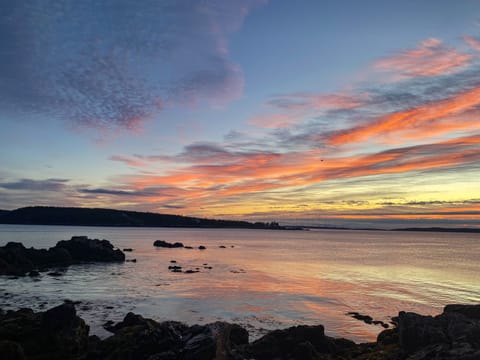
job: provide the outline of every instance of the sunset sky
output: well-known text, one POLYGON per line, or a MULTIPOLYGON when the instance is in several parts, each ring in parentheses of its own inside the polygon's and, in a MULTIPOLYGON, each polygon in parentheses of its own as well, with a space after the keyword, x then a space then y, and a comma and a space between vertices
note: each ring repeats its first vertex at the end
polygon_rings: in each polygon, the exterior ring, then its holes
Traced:
POLYGON ((409 226, 480 226, 480 0, 332 1, 232 0, 228 1, 92 0, 7 0, 0 3, 0 210, 35 205, 101 207, 215 218, 275 221, 285 224, 321 224, 388 227, 409 226))

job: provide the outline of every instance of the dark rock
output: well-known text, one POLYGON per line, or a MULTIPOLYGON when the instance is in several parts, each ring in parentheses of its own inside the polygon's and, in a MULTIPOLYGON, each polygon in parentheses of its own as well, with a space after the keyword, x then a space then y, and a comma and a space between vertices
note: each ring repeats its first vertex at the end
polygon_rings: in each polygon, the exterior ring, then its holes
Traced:
MULTIPOLYGON (((23 309, 16 311, 12 311, 0 316, 0 340, 5 346, 5 341, 9 342, 7 345, 12 356, 2 358, 10 359, 20 355, 23 351, 25 359, 50 359, 55 360, 75 358, 86 351, 88 340, 88 327, 83 320, 76 316, 75 309, 72 304, 62 304, 43 313, 35 313, 29 309, 23 309), (10 342, 18 343, 18 346, 15 345, 10 342)), ((6 353, 1 350, 0 354, 4 355, 6 353)))
POLYGON ((137 259, 135 258, 133 259, 128 259, 124 261, 129 262, 131 262, 136 263, 137 261, 137 259))
POLYGON ((37 269, 44 271, 47 267, 62 266, 67 266, 76 263, 88 261, 124 261, 125 257, 123 253, 119 250, 114 250, 112 245, 106 240, 92 240, 85 237, 72 237, 72 239, 67 241, 65 240, 58 242, 56 246, 47 250, 43 249, 26 248, 20 243, 11 242, 0 248, 0 275, 11 275, 20 276, 37 269))
POLYGON ((332 354, 336 352, 336 347, 335 342, 324 334, 324 328, 321 324, 317 326, 297 326, 282 330, 276 330, 269 333, 249 345, 247 351, 250 356, 258 360, 267 359, 297 359, 296 355, 300 353, 303 354, 307 352, 314 354, 332 354), (314 352, 309 351, 314 350, 314 352))
POLYGON ((170 263, 176 263, 178 261, 174 260, 170 260, 170 263))
MULTIPOLYGON (((123 321, 113 326, 110 331, 114 332, 114 335, 102 341, 96 348, 94 352, 96 358, 103 359, 149 359, 150 357, 171 352, 177 359, 183 346, 182 333, 187 327, 179 322, 168 322, 158 323, 150 319, 146 319, 139 315, 128 313, 123 321)), ((160 356, 156 358, 162 359, 160 356)))
POLYGON ((448 305, 443 313, 434 317, 402 312, 398 315, 398 322, 399 344, 402 350, 413 359, 473 359, 480 358, 480 320, 477 316, 477 305, 448 305))
POLYGON ((203 326, 195 325, 187 329, 184 335, 185 343, 183 355, 183 359, 195 360, 220 359, 226 359, 245 358, 239 355, 244 345, 248 344, 248 332, 238 325, 224 322, 216 322, 203 326))
POLYGON ((368 324, 370 324, 374 323, 373 319, 372 317, 368 315, 364 315, 360 314, 357 312, 348 312, 347 314, 358 320, 362 321, 368 324))
POLYGON ((441 323, 436 321, 432 316, 424 316, 408 312, 399 312, 399 341, 401 348, 408 353, 412 353, 422 347, 437 343, 447 343, 448 339, 441 323))
POLYGON ((207 248, 205 246, 201 245, 197 248, 200 250, 204 250, 207 248))
POLYGON ((135 249, 131 248, 124 248, 123 251, 126 252, 131 252, 135 249))
POLYGON ((207 360, 214 359, 216 354, 216 342, 211 334, 200 333, 190 338, 186 343, 183 349, 184 353, 183 360, 207 360))
POLYGON ((70 241, 63 240, 57 243, 55 247, 59 249, 66 249, 71 255, 73 262, 88 262, 92 261, 97 262, 106 262, 125 261, 125 255, 120 249, 114 249, 113 245, 108 240, 89 239, 85 236, 73 236, 70 241))
POLYGON ((389 329, 383 331, 378 334, 377 339, 377 343, 384 345, 396 344, 399 342, 398 331, 397 329, 389 329))
POLYGON ((34 270, 30 271, 28 274, 28 276, 33 277, 41 276, 40 275, 40 273, 38 271, 34 270))
POLYGON ((180 270, 183 268, 180 266, 176 265, 175 265, 168 266, 168 269, 171 270, 180 270))
POLYGON ((183 273, 189 274, 196 273, 200 272, 197 270, 193 270, 189 269, 190 270, 187 270, 183 273))
POLYGON ((452 304, 450 305, 446 305, 444 309, 444 313, 459 313, 469 318, 474 319, 480 319, 480 304, 474 305, 452 304))
POLYGON ((22 347, 19 343, 13 341, 5 340, 0 340, 0 355, 2 359, 15 360, 26 360, 26 359, 23 348, 22 347))
POLYGON ((225 249, 226 247, 227 246, 220 245, 219 248, 225 249))
POLYGON ((55 277, 62 276, 63 274, 62 272, 56 271, 52 271, 54 272, 49 272, 47 275, 55 277))
POLYGON ((152 244, 156 247, 171 248, 180 248, 184 247, 183 243, 180 242, 170 243, 167 242, 162 240, 157 240, 152 244))
POLYGON ((193 247, 191 246, 184 246, 185 249, 193 249, 193 247))

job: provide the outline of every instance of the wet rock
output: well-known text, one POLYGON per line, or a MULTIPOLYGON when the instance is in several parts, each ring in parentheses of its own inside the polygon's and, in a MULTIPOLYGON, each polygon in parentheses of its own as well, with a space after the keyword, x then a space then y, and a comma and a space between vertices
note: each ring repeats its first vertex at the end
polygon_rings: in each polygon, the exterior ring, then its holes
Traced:
POLYGON ((114 335, 102 341, 93 351, 97 359, 148 359, 152 356, 158 356, 157 358, 161 359, 160 355, 171 352, 177 359, 183 346, 182 333, 187 327, 179 322, 168 322, 158 323, 153 320, 144 318, 139 315, 128 313, 123 321, 110 328, 114 335))
POLYGON ((356 319, 364 322, 367 324, 371 324, 373 323, 373 319, 372 317, 368 315, 364 315, 360 314, 357 312, 348 312, 347 315, 349 315, 356 319))
POLYGON ((480 304, 474 305, 452 304, 450 305, 446 305, 444 309, 444 313, 458 313, 472 319, 479 319, 480 321, 480 304))
POLYGON ((312 354, 311 360, 318 358, 318 354, 332 354, 336 352, 336 347, 335 342, 324 334, 324 328, 321 324, 317 326, 297 326, 282 330, 276 330, 269 333, 249 345, 247 352, 250 356, 258 360, 267 359, 300 359, 297 354, 312 354))
POLYGON ((167 242, 162 240, 157 240, 152 244, 156 247, 171 248, 182 248, 184 247, 183 243, 180 242, 170 243, 167 242))
POLYGON ((73 236, 70 241, 63 240, 57 243, 55 247, 59 249, 66 249, 71 255, 73 262, 106 262, 125 261, 125 255, 120 249, 114 249, 113 245, 108 240, 89 239, 85 236, 73 236))
POLYGON ((119 250, 114 250, 112 245, 106 240, 93 240, 83 236, 75 236, 70 240, 63 240, 57 243, 56 246, 47 250, 43 249, 26 248, 20 243, 11 242, 0 248, 0 275, 9 275, 22 276, 32 271, 39 269, 42 271, 49 267, 62 266, 68 266, 75 263, 93 261, 99 261, 103 262, 114 261, 124 261, 125 257, 123 253, 119 250))
POLYGON ((47 275, 54 277, 62 276, 63 274, 63 273, 58 271, 55 271, 47 273, 47 275))
POLYGON ((224 322, 216 322, 203 326, 195 325, 187 329, 184 335, 185 343, 183 351, 183 359, 189 360, 225 359, 243 359, 242 353, 244 345, 248 344, 248 331, 237 325, 224 322))
MULTIPOLYGON (((88 333, 89 329, 85 322, 76 315, 75 309, 72 304, 62 304, 43 313, 35 313, 29 309, 23 309, 16 311, 11 311, 5 314, 0 315, 0 339, 1 347, 8 347, 3 349, 10 352, 11 356, 4 358, 8 359, 16 357, 22 359, 21 355, 23 351, 24 359, 50 359, 55 360, 75 358, 86 351, 88 342, 88 333)), ((0 354, 5 354, 2 350, 0 354)))
POLYGON ((183 273, 190 274, 197 273, 200 271, 196 270, 192 270, 191 269, 187 270, 183 273))
POLYGON ((12 341, 7 340, 4 340, 0 341, 0 353, 3 359, 14 360, 26 360, 26 359, 23 348, 22 347, 19 343, 12 341))
POLYGON ((446 307, 443 313, 434 317, 419 315, 414 313, 400 312, 398 318, 398 324, 399 344, 402 350, 413 359, 471 359, 480 358, 480 319, 477 317, 478 305, 451 305, 446 307))

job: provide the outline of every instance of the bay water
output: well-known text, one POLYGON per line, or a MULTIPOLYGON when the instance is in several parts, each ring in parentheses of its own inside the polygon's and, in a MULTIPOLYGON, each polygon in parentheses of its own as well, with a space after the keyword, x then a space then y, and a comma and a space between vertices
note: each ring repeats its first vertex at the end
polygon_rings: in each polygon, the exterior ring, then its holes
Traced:
POLYGON ((287 231, 281 230, 153 228, 0 225, 0 247, 11 241, 22 242, 26 247, 46 248, 77 235, 108 240, 119 249, 134 248, 133 252, 126 252, 127 258, 137 261, 111 264, 83 264, 61 269, 62 275, 52 276, 43 273, 39 278, 0 276, 0 308, 4 310, 28 307, 42 311, 67 300, 78 301, 77 312, 91 326, 91 333, 104 337, 109 335, 101 326, 108 321, 120 321, 130 311, 159 321, 176 320, 191 324, 203 324, 219 320, 237 323, 247 328, 253 340, 270 330, 302 324, 323 324, 328 335, 347 338, 359 342, 373 341, 383 327, 357 321, 345 313, 355 311, 388 323, 401 310, 429 314, 438 314, 447 303, 480 303, 480 234, 429 232, 409 232, 342 230, 287 231), (180 242, 195 249, 177 249, 155 248, 152 243, 157 239, 172 242, 180 242), (168 268, 172 265, 182 266, 183 270, 200 270, 191 274, 170 272, 168 268), (207 250, 198 250, 199 245, 204 245, 207 250))

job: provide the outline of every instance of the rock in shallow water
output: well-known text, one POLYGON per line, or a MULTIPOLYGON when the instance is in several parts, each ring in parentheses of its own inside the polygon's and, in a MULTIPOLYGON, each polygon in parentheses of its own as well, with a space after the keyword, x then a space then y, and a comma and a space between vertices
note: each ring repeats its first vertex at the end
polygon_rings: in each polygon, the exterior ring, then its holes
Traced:
POLYGON ((183 243, 180 242, 170 243, 167 242, 162 240, 157 240, 152 244, 156 247, 171 248, 182 248, 184 247, 183 243))
POLYGON ((86 262, 106 262, 125 261, 125 256, 121 250, 117 249, 115 250, 112 244, 107 240, 89 239, 85 236, 75 236, 68 240, 63 240, 57 243, 56 246, 49 249, 42 249, 26 248, 20 243, 10 242, 0 248, 0 275, 24 275, 29 272, 57 266, 66 266, 77 263, 86 262))

